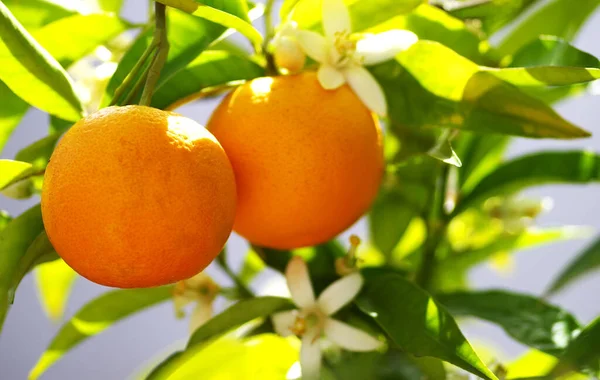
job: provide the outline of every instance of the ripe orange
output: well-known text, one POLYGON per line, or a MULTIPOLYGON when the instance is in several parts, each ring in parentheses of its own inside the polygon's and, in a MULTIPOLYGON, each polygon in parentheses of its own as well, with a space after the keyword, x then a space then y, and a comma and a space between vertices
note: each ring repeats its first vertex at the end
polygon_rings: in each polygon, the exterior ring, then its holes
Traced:
POLYGON ((48 236, 55 249, 65 262, 83 276, 102 285, 126 288, 157 286, 189 278, 205 268, 219 254, 231 231, 235 214, 236 193, 234 175, 228 159, 221 146, 206 129, 193 121, 177 114, 143 106, 105 108, 77 122, 66 134, 56 148, 46 171, 42 194, 42 214, 48 236))
POLYGON ((298 75, 256 79, 237 88, 224 99, 212 116, 207 126, 223 146, 233 166, 238 192, 238 202, 234 230, 253 243, 271 248, 288 249, 317 244, 331 239, 354 223, 369 207, 377 193, 384 167, 381 132, 376 117, 368 110, 347 85, 335 90, 324 90, 317 81, 316 74, 307 72, 298 75))

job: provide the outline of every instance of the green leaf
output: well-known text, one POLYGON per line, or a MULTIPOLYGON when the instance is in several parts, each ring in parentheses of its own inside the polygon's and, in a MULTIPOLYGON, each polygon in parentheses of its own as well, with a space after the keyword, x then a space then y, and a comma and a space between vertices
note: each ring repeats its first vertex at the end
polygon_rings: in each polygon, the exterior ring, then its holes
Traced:
POLYGON ((497 379, 495 375, 489 370, 477 355, 458 327, 452 316, 427 293, 400 275, 375 269, 376 270, 362 270, 365 277, 365 286, 356 301, 360 309, 373 318, 402 350, 417 356, 429 356, 436 357, 453 364, 485 379, 497 379))
POLYGON ((171 362, 171 372, 149 376, 147 380, 167 379, 172 380, 183 380, 200 378, 208 380, 227 379, 246 379, 259 378, 263 380, 277 380, 286 378, 286 374, 293 363, 298 360, 298 352, 291 344, 289 340, 272 334, 263 334, 254 337, 241 340, 226 337, 199 349, 188 351, 177 357, 175 361, 171 362))
POLYGON ((32 175, 35 171, 30 163, 18 161, 10 160, 0 159, 0 190, 3 190, 14 184, 19 181, 27 178, 32 175))
POLYGON ((119 35, 128 29, 129 25, 113 14, 92 14, 88 15, 75 15, 63 18, 47 25, 40 29, 32 33, 39 44, 43 47, 65 68, 82 58, 93 51, 97 47, 119 35), (74 34, 72 31, 78 31, 74 34))
POLYGON ((280 10, 279 16, 282 23, 286 21, 287 17, 291 14, 300 0, 283 0, 280 10))
POLYGON ((367 32, 376 33, 393 29, 406 29, 413 32, 422 40, 436 41, 453 50, 464 57, 468 58, 478 63, 485 63, 486 60, 480 50, 481 39, 467 27, 463 21, 457 19, 440 9, 428 4, 422 4, 410 13, 403 15, 396 16, 367 30, 367 32))
POLYGON ((37 141, 22 149, 15 155, 15 159, 22 162, 26 162, 31 164, 33 169, 37 171, 45 169, 48 163, 56 145, 61 135, 57 133, 47 136, 37 141))
MULTIPOLYGON (((14 287, 15 279, 23 266, 27 266, 23 261, 30 246, 43 230, 43 225, 40 206, 36 205, 11 221, 4 229, 0 231, 0 273, 0 333, 10 303, 14 295, 14 287)), ((18 277, 17 282, 21 280, 18 277)))
POLYGON ((415 215, 415 211, 413 207, 407 204, 407 202, 404 198, 397 194, 389 192, 385 192, 380 195, 372 207, 369 214, 369 226, 370 238, 373 242, 376 248, 387 257, 389 257, 404 235, 406 229, 415 215))
POLYGON ((97 0, 98 4, 102 10, 106 12, 119 14, 123 5, 123 0, 97 0))
POLYGON ((12 219, 12 218, 9 213, 3 210, 0 210, 0 231, 1 231, 6 228, 6 227, 12 219))
POLYGON ((494 33, 512 21, 538 0, 513 0, 509 1, 503 0, 486 0, 488 1, 467 2, 469 1, 459 2, 448 2, 444 9, 454 16, 464 20, 476 19, 480 21, 482 30, 489 35, 494 33))
POLYGON ((208 6, 201 5, 193 12, 193 16, 197 16, 229 28, 236 30, 246 37, 253 45, 256 51, 260 51, 263 42, 263 38, 259 31, 254 28, 247 17, 247 10, 245 19, 236 16, 224 11, 208 6))
POLYGON ((169 299, 172 293, 172 286, 152 288, 115 290, 108 292, 89 302, 80 309, 71 320, 64 325, 53 339, 47 349, 42 355, 28 376, 30 380, 36 379, 70 350, 88 338, 100 333, 126 317, 169 299))
POLYGON ((62 319, 68 298, 69 298, 74 282, 77 277, 77 273, 72 269, 62 260, 54 260, 37 266, 35 273, 39 299, 48 318, 56 322, 62 319))
POLYGON ((64 7, 51 0, 29 0, 25 1, 21 0, 3 0, 3 2, 10 10, 23 26, 29 30, 34 30, 54 21, 76 14, 76 12, 70 9, 64 7))
POLYGON ((497 77, 515 85, 523 87, 530 86, 562 86, 590 82, 600 78, 600 68, 594 68, 566 67, 558 66, 545 66, 541 67, 517 68, 508 68, 500 69, 486 68, 485 71, 492 73, 497 77))
POLYGON ((506 195, 515 193, 529 187, 555 183, 585 183, 596 182, 600 180, 600 156, 588 151, 548 151, 519 157, 504 163, 478 183, 470 193, 466 194, 456 208, 455 213, 460 212, 479 203, 492 196, 500 194, 506 195))
POLYGON ((462 163, 456 152, 454 150, 451 143, 451 134, 450 130, 446 130, 439 136, 436 144, 430 149, 427 152, 428 155, 441 161, 447 164, 452 165, 459 168, 462 166, 462 163))
POLYGON ((563 38, 567 40, 573 39, 583 24, 596 8, 600 4, 600 0, 579 0, 574 8, 572 0, 552 0, 547 3, 514 28, 499 44, 497 48, 497 54, 500 56, 511 55, 518 51, 521 47, 532 41, 542 35, 551 35, 563 38))
POLYGON ((574 67, 587 67, 600 68, 600 60, 592 55, 576 48, 563 39, 552 36, 540 36, 539 38, 524 46, 513 56, 510 66, 515 67, 555 66, 574 67))
POLYGON ((548 294, 552 294, 557 292, 581 277, 594 271, 600 269, 600 239, 598 239, 582 252, 557 276, 548 290, 548 294))
POLYGON ((187 13, 192 13, 198 8, 199 4, 194 0, 156 0, 159 2, 170 7, 176 8, 183 11, 187 13))
MULTIPOLYGON (((482 135, 468 134, 469 140, 466 147, 458 153, 463 159, 463 168, 459 171, 461 187, 461 191, 467 193, 472 190, 477 183, 500 164, 503 158, 510 139, 506 136, 498 135, 482 135)), ((464 139, 466 132, 464 132, 461 134, 464 139)))
POLYGON ((444 291, 453 291, 466 287, 467 282, 466 277, 469 269, 486 261, 496 254, 502 252, 511 252, 522 249, 529 248, 558 241, 585 237, 589 231, 583 227, 565 226, 562 227, 541 229, 531 228, 519 234, 501 236, 497 238, 491 243, 483 247, 462 252, 457 252, 439 261, 434 275, 435 288, 444 291))
MULTIPOLYGON (((421 4, 422 0, 343 0, 349 9, 351 20, 352 32, 360 32, 371 27, 379 24, 397 15, 408 13, 421 4)), ((296 21, 301 29, 308 29, 322 32, 322 0, 302 0, 297 3, 292 16, 292 20, 296 21)))
POLYGON ((471 316, 486 320, 502 327, 514 339, 524 344, 555 356, 559 356, 580 331, 580 325, 571 314, 534 296, 497 290, 476 292, 461 292, 437 295, 437 300, 446 306, 454 317, 465 316, 471 316))
POLYGON ((558 376, 580 370, 594 377, 600 376, 600 318, 598 318, 584 328, 574 341, 571 342, 561 357, 559 362, 549 375, 551 376, 558 376))
MULTIPOLYGON (((225 27, 201 18, 190 15, 176 9, 171 9, 167 15, 169 27, 167 37, 170 44, 168 59, 162 70, 157 86, 160 86, 195 59, 212 43, 220 37, 226 31, 225 27)), ((116 89, 125 79, 151 42, 153 32, 149 30, 139 36, 121 60, 117 69, 111 78, 106 88, 102 105, 105 106, 109 104, 116 89)), ((245 17, 238 7, 236 2, 225 2, 218 0, 205 0, 204 4, 230 13, 241 18, 245 17)))
POLYGON ((4 4, 0 2, 0 35, 3 41, 0 45, 0 79, 16 94, 28 103, 54 115, 70 120, 78 120, 82 116, 83 108, 75 93, 72 82, 68 75, 56 60, 36 42, 33 38, 14 17, 4 4))
POLYGON ((194 331, 188 342, 186 350, 202 344, 211 339, 222 335, 232 329, 257 318, 267 317, 277 312, 293 309, 294 305, 289 299, 277 297, 259 297, 240 301, 214 317, 194 331))
POLYGON ((8 141, 8 140, 22 119, 29 107, 29 105, 15 94, 0 80, 0 104, 3 104, 0 108, 0 154, 8 141))
POLYGON ((216 51, 210 50, 202 53, 185 68, 178 72, 157 89, 152 100, 152 105, 157 108, 164 109, 173 109, 179 104, 201 95, 208 88, 226 84, 233 81, 248 80, 264 75, 264 69, 260 66, 247 58, 223 51, 216 51))
POLYGON ((264 262, 260 257, 254 250, 250 249, 246 254, 243 261, 242 266, 238 274, 239 279, 243 284, 248 285, 252 282, 255 277, 267 267, 264 262))

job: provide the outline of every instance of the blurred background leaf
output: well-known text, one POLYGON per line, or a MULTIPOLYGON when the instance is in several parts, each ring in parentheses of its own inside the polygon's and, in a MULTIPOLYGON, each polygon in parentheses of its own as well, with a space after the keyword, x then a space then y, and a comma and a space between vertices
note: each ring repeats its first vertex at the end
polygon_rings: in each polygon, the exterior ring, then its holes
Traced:
POLYGON ((583 276, 600 268, 600 240, 598 239, 594 242, 583 251, 560 272, 549 287, 548 294, 553 294, 565 288, 566 286, 579 279, 583 276))
POLYGON ((59 259, 36 266, 35 274, 39 300, 48 318, 55 322, 60 321, 63 317, 65 308, 73 286, 77 277, 76 272, 67 265, 62 259, 59 259))

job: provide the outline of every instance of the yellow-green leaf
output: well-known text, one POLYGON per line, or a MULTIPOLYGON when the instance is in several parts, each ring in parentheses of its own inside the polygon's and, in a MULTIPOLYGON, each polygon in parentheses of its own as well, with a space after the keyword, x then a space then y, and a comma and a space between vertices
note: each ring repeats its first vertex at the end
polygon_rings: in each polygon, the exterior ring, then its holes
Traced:
POLYGON ((66 304, 75 280, 77 276, 76 272, 67 265, 64 261, 59 259, 42 264, 37 267, 35 272, 36 276, 36 282, 38 290, 38 296, 45 312, 48 317, 55 322, 60 320, 63 316, 66 304))

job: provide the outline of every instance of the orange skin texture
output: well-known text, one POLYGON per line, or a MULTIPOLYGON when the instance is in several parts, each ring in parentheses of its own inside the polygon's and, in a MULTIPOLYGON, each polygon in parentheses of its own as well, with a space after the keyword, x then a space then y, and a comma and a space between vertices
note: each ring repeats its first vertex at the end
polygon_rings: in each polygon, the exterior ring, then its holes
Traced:
POLYGON ((143 106, 105 108, 77 122, 60 141, 52 156, 46 171, 42 194, 42 214, 46 231, 53 246, 66 263, 84 277, 102 285, 124 288, 153 287, 187 279, 204 269, 219 253, 230 234, 235 217, 236 195, 235 178, 229 161, 222 147, 204 127, 177 114, 143 106))
POLYGON ((298 75, 256 79, 239 87, 227 96, 214 112, 207 126, 224 147, 233 166, 238 190, 238 203, 234 230, 254 244, 279 249, 290 249, 318 244, 329 240, 355 223, 369 208, 377 193, 384 170, 384 164, 381 131, 377 119, 363 104, 346 84, 335 90, 324 90, 317 81, 316 74, 307 72, 298 75))

